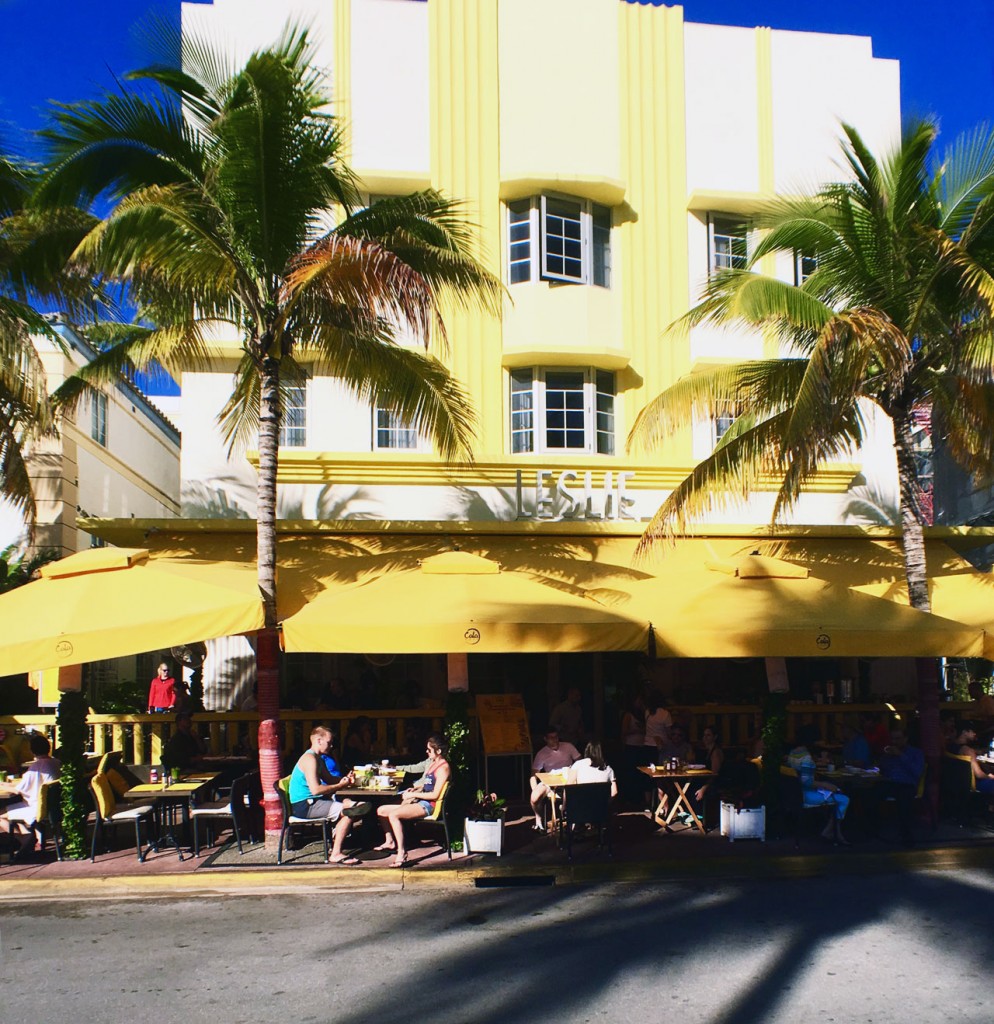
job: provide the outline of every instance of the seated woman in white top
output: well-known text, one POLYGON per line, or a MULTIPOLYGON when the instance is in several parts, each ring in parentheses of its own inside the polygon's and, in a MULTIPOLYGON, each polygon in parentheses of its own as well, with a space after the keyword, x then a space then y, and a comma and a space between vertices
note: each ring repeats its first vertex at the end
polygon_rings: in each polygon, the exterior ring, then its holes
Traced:
POLYGON ((591 742, 586 745, 584 752, 584 757, 574 763, 569 771, 569 782, 583 784, 587 783, 610 782, 611 786, 611 798, 617 797, 618 789, 614 771, 604 760, 602 749, 600 744, 596 742, 591 742))
POLYGON ((25 769, 22 777, 18 782, 0 783, 0 791, 5 795, 18 798, 7 806, 0 818, 0 832, 14 832, 19 829, 22 833, 21 852, 28 852, 33 848, 35 840, 33 826, 38 816, 42 784, 58 779, 61 766, 59 761, 51 757, 51 744, 47 737, 40 733, 33 733, 28 743, 35 758, 25 769))

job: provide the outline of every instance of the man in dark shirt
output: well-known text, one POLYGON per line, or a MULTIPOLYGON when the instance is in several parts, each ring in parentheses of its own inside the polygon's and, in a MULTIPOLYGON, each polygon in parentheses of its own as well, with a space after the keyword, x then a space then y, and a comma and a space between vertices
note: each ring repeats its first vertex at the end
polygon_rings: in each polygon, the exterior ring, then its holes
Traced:
POLYGON ((906 845, 913 843, 913 807, 924 768, 924 756, 921 750, 910 745, 906 734, 902 728, 895 727, 890 730, 890 744, 884 748, 879 764, 882 780, 878 785, 880 799, 893 798, 896 802, 898 821, 902 842, 906 845))
POLYGON ((191 715, 187 712, 181 712, 176 715, 175 730, 163 749, 162 762, 167 769, 177 768, 184 771, 194 767, 199 760, 207 752, 205 743, 193 732, 191 715))

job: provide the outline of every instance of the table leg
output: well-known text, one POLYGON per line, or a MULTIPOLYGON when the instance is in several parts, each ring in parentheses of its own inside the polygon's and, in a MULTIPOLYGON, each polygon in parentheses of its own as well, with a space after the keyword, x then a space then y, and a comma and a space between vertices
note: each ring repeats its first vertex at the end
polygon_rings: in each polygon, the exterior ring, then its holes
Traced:
POLYGON ((690 802, 688 794, 693 779, 689 779, 683 782, 674 780, 674 786, 677 792, 677 797, 667 819, 667 824, 682 806, 690 817, 693 824, 700 832, 705 833, 704 823, 695 810, 690 802))

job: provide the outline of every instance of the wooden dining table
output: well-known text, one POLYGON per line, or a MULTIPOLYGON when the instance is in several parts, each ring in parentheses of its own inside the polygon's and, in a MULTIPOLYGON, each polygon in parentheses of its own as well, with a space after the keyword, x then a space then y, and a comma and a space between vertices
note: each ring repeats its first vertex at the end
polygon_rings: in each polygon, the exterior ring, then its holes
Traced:
POLYGON ((682 809, 690 816, 691 824, 702 833, 706 831, 703 818, 694 808, 689 797, 690 787, 695 784, 705 784, 718 777, 715 773, 707 769, 686 768, 670 771, 641 766, 638 770, 648 776, 657 786, 662 794, 653 815, 654 820, 667 831, 671 831, 671 824, 675 816, 682 809), (669 784, 676 798, 671 800, 668 812, 664 814, 665 795, 663 791, 663 784, 669 784))

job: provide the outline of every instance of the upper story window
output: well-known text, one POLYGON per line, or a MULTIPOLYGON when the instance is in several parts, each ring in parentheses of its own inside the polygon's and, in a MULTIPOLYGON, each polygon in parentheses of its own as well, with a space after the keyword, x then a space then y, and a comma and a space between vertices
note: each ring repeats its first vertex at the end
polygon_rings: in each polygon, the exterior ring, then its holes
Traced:
POLYGON ((107 447, 108 405, 108 396, 101 392, 94 392, 91 397, 90 410, 91 414, 90 433, 93 440, 103 447, 107 447))
POLYGON ((716 413, 712 420, 713 436, 713 447, 717 445, 741 414, 741 409, 739 403, 732 401, 728 401, 718 406, 716 413))
POLYGON ((708 215, 709 257, 709 274, 731 269, 746 269, 748 262, 748 222, 718 215, 708 215))
POLYGON ((284 391, 282 405, 282 421, 280 430, 279 443, 280 447, 306 447, 307 393, 306 384, 288 386, 284 391))
POLYGON ((818 261, 816 256, 810 255, 806 255, 798 251, 794 253, 795 259, 794 271, 795 277, 795 285, 800 286, 814 273, 818 266, 818 261))
POLYGON ((612 372, 590 369, 550 368, 515 368, 510 375, 510 436, 512 453, 594 453, 610 455, 615 454, 616 410, 615 376, 612 372))
POLYGON ((424 448, 417 430, 408 425, 393 411, 387 408, 374 407, 374 416, 373 445, 375 450, 407 450, 418 451, 424 448))
POLYGON ((588 200, 572 199, 548 194, 508 203, 508 279, 510 284, 543 280, 610 287, 611 267, 611 210, 588 200))

